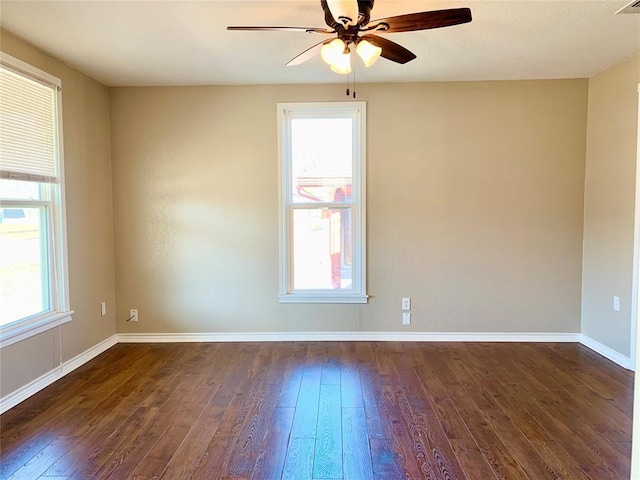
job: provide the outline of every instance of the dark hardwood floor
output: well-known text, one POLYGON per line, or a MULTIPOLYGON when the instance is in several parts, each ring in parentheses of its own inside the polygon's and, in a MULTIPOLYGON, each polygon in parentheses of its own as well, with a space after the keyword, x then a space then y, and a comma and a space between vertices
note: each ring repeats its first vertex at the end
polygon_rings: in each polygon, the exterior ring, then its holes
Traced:
POLYGON ((0 479, 33 479, 252 479, 471 479, 568 479, 617 480, 629 478, 633 375, 578 344, 400 343, 370 342, 293 342, 287 343, 195 344, 119 344, 0 417, 0 479))

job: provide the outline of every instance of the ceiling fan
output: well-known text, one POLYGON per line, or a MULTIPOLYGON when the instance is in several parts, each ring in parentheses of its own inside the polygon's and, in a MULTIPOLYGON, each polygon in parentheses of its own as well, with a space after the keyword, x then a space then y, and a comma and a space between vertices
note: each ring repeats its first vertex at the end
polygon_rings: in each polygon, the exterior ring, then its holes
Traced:
POLYGON ((350 54, 352 45, 368 68, 381 56, 396 63, 404 64, 416 58, 415 54, 398 44, 373 33, 392 33, 416 31, 451 26, 470 22, 472 18, 470 8, 446 9, 407 14, 369 21, 374 0, 321 0, 321 5, 328 28, 324 27, 256 26, 228 26, 226 30, 263 31, 294 31, 337 36, 322 41, 301 53, 288 62, 287 66, 299 65, 320 54, 336 73, 347 74, 351 72, 350 54))

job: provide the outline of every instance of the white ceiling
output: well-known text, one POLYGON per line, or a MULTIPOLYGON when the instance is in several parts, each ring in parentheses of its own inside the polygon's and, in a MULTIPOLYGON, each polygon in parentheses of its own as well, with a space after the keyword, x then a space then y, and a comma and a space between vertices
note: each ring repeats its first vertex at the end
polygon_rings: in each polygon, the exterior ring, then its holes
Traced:
MULTIPOLYGON (((319 0, 200 1, 14 1, 0 0, 0 26, 105 84, 113 86, 135 85, 256 84, 291 83, 331 83, 344 81, 344 77, 331 72, 319 57, 299 66, 285 67, 288 61, 302 51, 327 37, 305 33, 259 32, 228 32, 226 25, 325 26, 319 0)), ((412 12, 469 6, 473 15, 473 23, 434 30, 385 35, 415 52, 419 58, 403 66, 382 59, 369 69, 359 68, 356 73, 359 82, 439 81, 560 78, 580 78, 589 77, 639 52, 640 48, 640 15, 614 15, 628 0, 500 1, 487 0, 457 1, 422 1, 376 0, 372 19, 412 12)))

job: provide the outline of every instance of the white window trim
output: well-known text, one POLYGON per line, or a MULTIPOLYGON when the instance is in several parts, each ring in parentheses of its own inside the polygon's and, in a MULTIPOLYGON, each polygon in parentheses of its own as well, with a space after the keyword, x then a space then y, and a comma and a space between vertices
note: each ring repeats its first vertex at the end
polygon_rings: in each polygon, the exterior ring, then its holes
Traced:
MULTIPOLYGON (((368 302, 366 277, 366 102, 314 102, 312 103, 278 103, 278 149, 279 185, 279 303, 333 303, 362 304, 368 302), (291 194, 291 182, 287 181, 290 177, 291 157, 289 124, 288 120, 293 114, 297 118, 303 116, 309 118, 324 118, 328 113, 351 114, 355 120, 354 125, 353 160, 353 196, 354 200, 352 208, 353 227, 353 239, 352 250, 354 285, 352 290, 292 290, 292 242, 291 194)), ((304 204, 295 205, 299 208, 304 208, 304 204)))
MULTIPOLYGON (((0 349, 62 325, 70 321, 74 312, 70 307, 67 246, 67 240, 64 169, 63 121, 62 108, 62 83, 60 79, 21 60, 0 51, 0 63, 7 68, 13 70, 41 83, 55 88, 56 94, 56 137, 59 182, 55 191, 56 198, 51 199, 50 234, 50 246, 52 255, 50 255, 51 288, 52 294, 50 310, 4 325, 0 327, 0 349)), ((11 201, 1 202, 8 205, 11 201)))
POLYGON ((54 328, 71 321, 72 317, 73 311, 59 313, 55 312, 48 312, 8 324, 0 327, 0 349, 21 341, 54 328))

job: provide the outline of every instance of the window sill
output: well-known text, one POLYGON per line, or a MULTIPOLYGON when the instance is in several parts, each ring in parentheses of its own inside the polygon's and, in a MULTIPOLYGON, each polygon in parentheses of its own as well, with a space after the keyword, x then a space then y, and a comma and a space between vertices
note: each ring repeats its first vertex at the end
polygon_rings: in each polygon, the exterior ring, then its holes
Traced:
POLYGON ((71 321, 72 317, 73 311, 65 312, 51 312, 0 327, 0 349, 21 341, 71 321))
POLYGON ((287 294, 279 294, 279 303, 305 303, 328 304, 364 304, 368 303, 368 295, 354 294, 342 295, 332 294, 291 293, 287 294))

